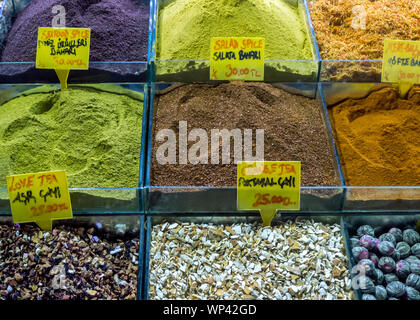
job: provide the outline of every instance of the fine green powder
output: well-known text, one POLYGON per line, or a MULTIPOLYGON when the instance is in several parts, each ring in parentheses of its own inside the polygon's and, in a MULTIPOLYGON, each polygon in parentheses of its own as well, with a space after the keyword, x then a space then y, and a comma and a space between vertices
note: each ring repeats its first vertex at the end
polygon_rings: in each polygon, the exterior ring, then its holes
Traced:
MULTIPOLYGON (((75 86, 63 91, 52 86, 43 86, 23 93, 0 106, 0 188, 7 188, 6 175, 58 170, 65 170, 68 177, 69 187, 78 188, 103 188, 138 187, 141 138, 141 128, 143 108, 143 95, 137 92, 121 89, 115 85, 116 91, 109 86, 75 86)), ((112 193, 102 192, 103 197, 112 193)))
POLYGON ((157 51, 157 58, 161 60, 209 60, 210 54, 210 37, 265 37, 265 60, 313 60, 312 46, 305 22, 305 14, 301 2, 297 8, 284 0, 177 0, 173 1, 160 1, 160 7, 158 20, 157 51))

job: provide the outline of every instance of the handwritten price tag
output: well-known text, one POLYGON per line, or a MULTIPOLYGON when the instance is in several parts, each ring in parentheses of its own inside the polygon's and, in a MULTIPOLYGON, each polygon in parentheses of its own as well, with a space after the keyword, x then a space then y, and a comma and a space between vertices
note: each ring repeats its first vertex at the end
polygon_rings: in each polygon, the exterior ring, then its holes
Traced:
POLYGON ((7 178, 8 191, 12 214, 14 223, 22 223, 35 222, 44 230, 52 230, 52 220, 72 219, 73 217, 66 173, 63 171, 53 171, 47 172, 9 176, 7 178))
POLYGON ((210 80, 239 80, 262 81, 264 80, 264 53, 265 43, 264 38, 241 38, 217 37, 211 39, 210 66, 210 80))
POLYGON ((413 84, 420 83, 420 41, 389 40, 385 40, 384 44, 384 48, 382 70, 382 82, 399 83, 403 97, 413 84))
POLYGON ((277 210, 300 210, 300 189, 301 163, 293 161, 259 161, 255 162, 238 162, 237 167, 237 206, 238 210, 259 210, 265 226, 269 226, 276 213, 277 210))

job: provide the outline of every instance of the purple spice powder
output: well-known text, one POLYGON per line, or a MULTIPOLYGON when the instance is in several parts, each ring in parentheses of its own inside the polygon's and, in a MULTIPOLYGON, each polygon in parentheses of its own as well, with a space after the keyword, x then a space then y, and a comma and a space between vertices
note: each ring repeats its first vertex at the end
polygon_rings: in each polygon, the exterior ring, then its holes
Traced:
POLYGON ((149 23, 149 2, 140 0, 33 0, 27 7, 20 12, 7 37, 2 55, 1 61, 6 62, 16 61, 21 62, 35 61, 36 55, 36 46, 38 27, 51 27, 52 20, 55 16, 52 12, 52 6, 61 5, 66 9, 66 27, 84 27, 91 28, 91 38, 90 61, 147 61, 149 23))

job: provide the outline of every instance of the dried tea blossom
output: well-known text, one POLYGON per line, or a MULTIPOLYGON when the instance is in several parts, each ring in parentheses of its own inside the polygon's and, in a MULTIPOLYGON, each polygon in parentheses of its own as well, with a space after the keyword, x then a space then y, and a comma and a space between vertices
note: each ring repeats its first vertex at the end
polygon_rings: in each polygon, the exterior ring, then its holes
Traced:
POLYGON ((393 274, 395 273, 389 273, 391 274, 386 274, 384 275, 385 283, 388 284, 392 282, 397 281, 399 280, 397 276, 397 275, 393 274))
POLYGON ((391 242, 387 241, 382 241, 378 246, 378 248, 379 252, 383 255, 390 256, 394 253, 395 249, 394 245, 391 242))
POLYGON ((377 300, 375 296, 371 294, 363 294, 362 296, 362 300, 377 300))
POLYGON ((375 270, 375 266, 373 262, 369 259, 363 259, 359 261, 358 265, 362 268, 364 269, 364 274, 370 277, 374 277, 376 274, 375 270))
POLYGON ((416 289, 416 290, 420 290, 420 276, 412 273, 412 274, 409 275, 406 280, 406 286, 412 287, 416 289))
POLYGON ((359 239, 355 237, 351 237, 353 238, 350 238, 351 246, 354 247, 359 246, 359 239))
POLYGON ((369 277, 365 276, 360 276, 358 279, 358 283, 362 292, 365 293, 375 294, 375 287, 374 283, 369 277))
POLYGON ((411 251, 412 255, 416 256, 416 257, 420 258, 420 243, 418 243, 416 244, 411 247, 411 251))
POLYGON ((381 270, 385 273, 390 273, 394 271, 396 266, 395 261, 390 257, 384 257, 380 258, 378 265, 381 270))
POLYGON ((420 261, 409 261, 410 267, 411 272, 415 274, 420 275, 420 261))
POLYGON ((388 233, 394 236, 396 241, 399 242, 403 241, 403 233, 401 229, 397 228, 391 228, 388 233))
POLYGON ((413 255, 410 256, 405 259, 405 260, 411 263, 412 262, 420 262, 420 259, 415 256, 411 256, 413 255))
POLYGON ((376 268, 378 266, 379 258, 376 254, 372 253, 371 252, 369 258, 373 263, 376 268))
POLYGON ((373 248, 375 245, 374 240, 375 238, 371 236, 367 235, 363 235, 360 239, 359 241, 359 245, 369 250, 373 249, 373 248))
POLYGON ((369 252, 366 248, 360 247, 355 247, 352 249, 352 253, 353 257, 357 262, 361 260, 366 259, 369 257, 369 252))
POLYGON ((406 287, 407 299, 410 300, 420 300, 420 295, 419 291, 411 287, 406 287))
POLYGON ((390 283, 389 283, 386 288, 388 295, 392 297, 396 297, 398 298, 403 296, 406 292, 406 287, 402 282, 398 281, 394 281, 390 283))
POLYGON ((403 231, 403 241, 405 242, 411 246, 415 245, 415 244, 420 242, 420 237, 419 233, 412 229, 408 229, 403 231))
POLYGON ((395 247, 396 243, 396 240, 394 236, 395 235, 393 235, 389 233, 386 233, 379 236, 379 239, 381 242, 386 241, 391 242, 395 247))
POLYGON ((392 259, 393 257, 394 261, 397 261, 401 260, 401 256, 399 252, 400 251, 395 250, 391 256, 392 259))
POLYGON ((375 281, 377 285, 381 285, 384 281, 384 276, 383 272, 379 269, 375 269, 375 281))
POLYGON ((386 300, 388 296, 385 287, 381 285, 379 285, 375 287, 375 296, 377 300, 386 300))
POLYGON ((397 250, 400 254, 401 258, 405 259, 406 258, 410 255, 410 246, 405 242, 398 242, 396 246, 396 252, 397 250))
POLYGON ((404 260, 401 260, 396 263, 396 273, 399 278, 406 279, 411 272, 410 267, 410 263, 404 260))
POLYGON ((360 226, 357 230, 357 235, 360 237, 364 235, 369 235, 373 237, 374 237, 374 230, 371 226, 367 225, 362 225, 364 226, 360 226))

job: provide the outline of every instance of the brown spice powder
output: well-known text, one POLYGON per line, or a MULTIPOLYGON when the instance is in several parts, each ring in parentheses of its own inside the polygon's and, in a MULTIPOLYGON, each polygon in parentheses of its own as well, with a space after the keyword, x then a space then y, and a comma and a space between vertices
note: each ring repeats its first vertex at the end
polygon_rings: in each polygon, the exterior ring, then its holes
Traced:
POLYGON ((373 60, 382 59, 384 39, 412 40, 420 40, 420 0, 378 0, 374 1, 368 0, 313 0, 309 5, 316 36, 322 58, 326 60, 373 60), (359 12, 355 6, 362 6, 366 13, 366 29, 356 29, 352 27, 353 20, 358 21, 357 17, 359 12))
POLYGON ((397 90, 392 87, 385 87, 371 92, 367 97, 360 99, 349 99, 333 107, 330 111, 346 183, 351 186, 420 186, 420 87, 415 87, 409 91, 408 99, 401 99, 397 90))
MULTIPOLYGON (((234 82, 215 85, 198 84, 174 86, 164 91, 156 98, 153 131, 151 186, 236 186, 236 167, 233 156, 233 138, 231 142, 231 165, 211 164, 210 150, 208 164, 160 165, 156 159, 157 148, 165 142, 157 142, 155 136, 158 131, 164 129, 173 129, 178 136, 179 121, 187 121, 189 133, 193 128, 205 129, 209 137, 209 151, 211 142, 210 135, 211 129, 253 129, 253 143, 255 143, 255 129, 264 129, 264 160, 269 161, 281 160, 286 161, 301 161, 302 167, 301 181, 303 186, 331 186, 340 184, 335 169, 335 161, 330 142, 321 114, 320 105, 316 100, 290 93, 266 83, 253 83, 234 82)), ((191 142, 188 147, 195 143, 191 142)))

